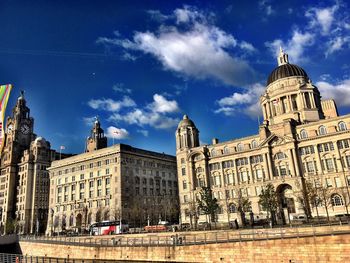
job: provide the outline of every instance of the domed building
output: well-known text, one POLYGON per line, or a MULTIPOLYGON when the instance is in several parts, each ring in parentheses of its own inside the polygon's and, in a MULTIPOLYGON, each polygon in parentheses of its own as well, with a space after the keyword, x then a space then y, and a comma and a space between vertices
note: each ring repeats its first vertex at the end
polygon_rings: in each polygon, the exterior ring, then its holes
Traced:
POLYGON ((275 188, 278 204, 276 211, 273 217, 275 222, 282 224, 292 223, 295 218, 305 217, 328 216, 332 219, 336 214, 348 214, 350 175, 350 133, 346 127, 350 127, 350 114, 339 117, 334 100, 322 100, 318 88, 312 82, 303 68, 289 63, 288 56, 281 48, 278 58, 278 65, 268 77, 265 90, 260 99, 264 120, 257 135, 221 142, 214 138, 211 145, 199 145, 199 132, 194 123, 186 114, 176 130, 176 148, 181 216, 181 223, 189 223, 195 228, 201 222, 206 222, 207 218, 198 207, 198 201, 202 187, 209 187, 213 196, 218 200, 220 207, 216 213, 216 222, 224 224, 238 220, 240 224, 261 220, 271 216, 259 204, 259 195, 270 182, 275 188), (310 187, 319 194, 316 198, 307 194, 310 187))

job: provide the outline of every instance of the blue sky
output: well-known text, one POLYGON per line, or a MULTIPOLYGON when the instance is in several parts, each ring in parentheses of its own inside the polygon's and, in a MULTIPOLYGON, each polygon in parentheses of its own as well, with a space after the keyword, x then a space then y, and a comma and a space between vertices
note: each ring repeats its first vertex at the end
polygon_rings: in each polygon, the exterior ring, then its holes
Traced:
POLYGON ((35 132, 49 140, 54 148, 65 145, 67 152, 79 153, 84 150, 85 139, 89 134, 93 117, 98 115, 106 133, 110 138, 108 144, 120 142, 147 149, 175 154, 175 129, 183 114, 187 114, 197 125, 202 143, 210 143, 214 136, 222 141, 257 133, 260 108, 258 103, 259 97, 264 90, 267 77, 276 66, 276 55, 280 44, 289 55, 290 62, 302 66, 325 98, 335 98, 341 115, 350 111, 350 36, 349 4, 344 1, 276 1, 269 0, 255 1, 11 1, 1 0, 0 5, 0 33, 2 37, 0 43, 0 84, 14 83, 14 87, 8 106, 8 114, 13 106, 19 93, 23 88, 32 115, 35 119, 35 132))

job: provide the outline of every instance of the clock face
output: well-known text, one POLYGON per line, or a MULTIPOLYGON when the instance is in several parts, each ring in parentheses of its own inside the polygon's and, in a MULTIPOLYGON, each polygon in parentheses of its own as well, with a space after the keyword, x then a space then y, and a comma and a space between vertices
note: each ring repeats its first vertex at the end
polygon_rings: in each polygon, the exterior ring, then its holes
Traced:
POLYGON ((11 133, 13 130, 13 125, 11 124, 9 124, 7 128, 7 133, 11 133))
POLYGON ((26 124, 22 124, 20 128, 21 133, 25 134, 25 135, 29 134, 30 130, 29 126, 26 124))

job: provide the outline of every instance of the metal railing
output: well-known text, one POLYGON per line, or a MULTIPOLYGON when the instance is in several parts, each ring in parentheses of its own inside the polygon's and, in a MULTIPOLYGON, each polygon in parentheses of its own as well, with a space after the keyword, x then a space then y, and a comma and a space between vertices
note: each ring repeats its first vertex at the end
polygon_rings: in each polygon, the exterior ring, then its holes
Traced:
POLYGON ((3 263, 106 263, 119 262, 123 262, 125 261, 109 260, 87 259, 76 259, 64 258, 44 257, 32 256, 17 254, 12 254, 0 253, 0 262, 3 263))
POLYGON ((127 247, 166 246, 177 246, 219 243, 236 242, 242 242, 264 240, 294 238, 320 236, 346 234, 350 234, 350 225, 345 224, 341 225, 326 225, 305 227, 277 228, 258 228, 238 230, 220 231, 208 231, 188 233, 186 232, 176 232, 167 234, 135 235, 128 235, 120 236, 116 235, 110 236, 64 237, 45 237, 25 236, 20 237, 20 241, 70 245, 100 247, 113 247, 120 246, 127 247))

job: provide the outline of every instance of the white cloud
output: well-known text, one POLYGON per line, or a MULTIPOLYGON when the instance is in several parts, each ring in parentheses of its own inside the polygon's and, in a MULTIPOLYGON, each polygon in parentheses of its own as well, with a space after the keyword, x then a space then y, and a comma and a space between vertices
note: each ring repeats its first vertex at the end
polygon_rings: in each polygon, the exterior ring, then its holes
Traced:
POLYGON ((316 6, 308 9, 305 13, 305 23, 298 26, 293 25, 289 39, 278 39, 265 43, 271 50, 275 57, 278 52, 278 47, 281 45, 287 52, 290 56, 291 61, 295 63, 308 59, 306 55, 309 47, 314 47, 313 53, 317 50, 323 50, 326 57, 336 52, 349 47, 350 40, 349 33, 350 24, 349 23, 348 8, 344 2, 336 0, 334 5, 323 7, 316 6))
POLYGON ((149 133, 149 131, 147 130, 137 130, 137 132, 142 134, 143 136, 148 137, 149 133))
POLYGON ((128 88, 125 88, 125 85, 122 83, 117 83, 113 85, 112 89, 117 92, 131 94, 132 92, 132 90, 128 88))
MULTIPOLYGON (((108 120, 114 122, 118 122, 122 121, 130 125, 136 125, 142 127, 149 126, 158 129, 167 129, 171 128, 176 127, 180 120, 180 119, 168 115, 179 111, 178 103, 174 100, 168 100, 163 96, 158 94, 154 94, 152 102, 147 104, 142 108, 137 107, 127 111, 120 112, 116 112, 111 115, 108 120)), ((142 133, 146 136, 144 132, 142 133)))
POLYGON ((290 59, 293 63, 297 63, 304 60, 305 59, 304 52, 306 48, 313 45, 315 40, 315 35, 311 33, 307 32, 303 33, 297 29, 295 29, 292 33, 291 38, 286 41, 284 41, 280 39, 275 39, 274 41, 270 42, 266 42, 265 44, 270 50, 272 54, 276 57, 277 57, 279 52, 279 48, 282 47, 288 54, 290 59))
POLYGON ((121 108, 126 107, 131 107, 136 106, 136 103, 129 97, 124 95, 123 100, 119 101, 115 101, 115 100, 108 98, 109 99, 102 98, 104 99, 91 99, 88 103, 89 106, 94 109, 103 110, 114 112, 119 111, 121 108))
POLYGON ((179 122, 180 121, 178 118, 174 118, 155 112, 139 109, 133 109, 135 110, 129 112, 125 114, 114 114, 108 119, 111 121, 123 121, 129 124, 133 124, 137 125, 141 127, 147 126, 147 125, 157 129, 167 129, 175 127, 179 122))
POLYGON ((160 25, 158 32, 136 32, 132 40, 116 38, 109 38, 101 37, 96 42, 108 45, 116 45, 128 50, 140 51, 146 54, 150 54, 162 63, 163 67, 167 70, 174 71, 182 74, 200 79, 213 78, 221 81, 229 85, 241 85, 246 83, 254 78, 255 72, 246 61, 240 58, 241 55, 254 51, 253 45, 245 41, 238 41, 230 34, 211 24, 200 11, 185 6, 184 8, 176 9, 173 14, 176 20, 175 26, 160 25), (186 24, 186 29, 177 29, 178 23, 186 24), (228 53, 235 49, 235 55, 228 53))
POLYGON ((339 36, 332 39, 328 42, 328 47, 325 53, 326 57, 331 54, 344 48, 345 45, 350 43, 350 37, 346 36, 346 37, 339 36))
POLYGON ((255 83, 247 88, 242 93, 234 92, 231 96, 225 97, 217 101, 219 108, 214 113, 222 113, 227 116, 232 116, 238 113, 243 113, 253 118, 254 118, 262 114, 261 112, 261 108, 259 100, 265 89, 265 86, 259 83, 255 83))
POLYGON ((149 105, 148 108, 155 112, 162 113, 168 113, 175 112, 179 111, 178 105, 176 101, 174 100, 168 100, 163 96, 158 94, 154 94, 153 98, 154 100, 154 102, 149 105))
POLYGON ((334 99, 336 102, 338 106, 350 106, 350 79, 347 79, 335 84, 325 81, 320 81, 315 84, 319 89, 323 99, 334 99))
POLYGON ((90 126, 93 124, 96 119, 96 117, 85 117, 84 116, 83 121, 85 124, 85 125, 90 126))
POLYGON ((113 126, 111 126, 107 128, 106 136, 110 138, 117 139, 128 139, 129 135, 129 133, 126 129, 122 128, 118 128, 113 126))
POLYGON ((259 7, 264 11, 267 16, 269 16, 275 13, 275 11, 272 7, 272 6, 269 0, 263 0, 259 2, 259 7))
POLYGON ((310 19, 309 24, 310 28, 314 28, 317 30, 319 27, 321 30, 321 34, 325 35, 329 33, 332 25, 335 20, 335 13, 338 9, 339 8, 338 4, 334 5, 335 6, 324 8, 312 8, 306 11, 305 15, 310 19))

